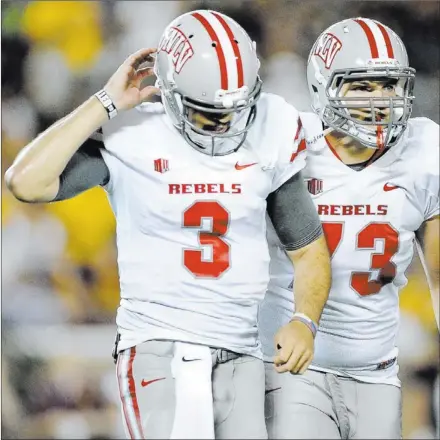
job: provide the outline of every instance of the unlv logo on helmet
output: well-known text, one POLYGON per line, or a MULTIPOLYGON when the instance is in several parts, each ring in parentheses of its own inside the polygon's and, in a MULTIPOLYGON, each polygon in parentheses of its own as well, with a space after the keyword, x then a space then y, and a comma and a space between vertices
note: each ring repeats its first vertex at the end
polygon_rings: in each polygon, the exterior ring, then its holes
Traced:
POLYGON ((329 33, 325 33, 322 37, 318 42, 314 54, 320 57, 324 61, 326 69, 329 69, 333 62, 338 51, 341 49, 342 45, 341 41, 335 36, 329 33))
POLYGON ((163 51, 171 55, 173 64, 175 68, 175 72, 179 73, 188 60, 194 55, 193 49, 189 41, 183 32, 179 29, 175 27, 172 27, 169 32, 167 36, 165 36, 161 42, 159 47, 159 51, 163 51))

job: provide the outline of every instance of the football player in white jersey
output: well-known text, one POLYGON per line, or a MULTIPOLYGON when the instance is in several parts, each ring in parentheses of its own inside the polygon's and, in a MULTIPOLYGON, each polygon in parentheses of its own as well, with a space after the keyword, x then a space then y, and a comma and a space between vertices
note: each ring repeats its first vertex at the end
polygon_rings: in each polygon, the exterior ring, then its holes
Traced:
POLYGON ((106 189, 117 220, 117 237, 121 300, 117 315, 118 334, 116 350, 118 382, 127 436, 137 438, 267 438, 264 416, 264 367, 257 329, 257 312, 269 280, 269 253, 266 238, 266 210, 297 271, 298 316, 282 330, 280 340, 290 352, 289 359, 293 369, 300 369, 311 361, 314 341, 308 326, 319 319, 330 289, 330 258, 320 220, 300 173, 305 163, 305 145, 296 110, 279 97, 262 93, 255 46, 241 27, 227 16, 203 9, 178 17, 166 28, 155 57, 156 87, 141 88, 140 82, 153 71, 144 65, 156 50, 142 50, 127 59, 102 90, 30 143, 20 154, 6 175, 8 186, 18 199, 30 202, 48 202, 66 199, 99 184, 106 189), (104 145, 94 148, 83 144, 101 125, 104 145), (143 102, 160 91, 163 103, 143 102), (288 191, 290 203, 281 203, 288 191))
POLYGON ((273 229, 270 234, 271 282, 259 315, 259 324, 266 364, 266 410, 269 438, 308 439, 401 439, 401 397, 398 373, 396 338, 399 322, 399 291, 407 282, 405 272, 411 262, 416 239, 423 237, 426 265, 429 270, 434 308, 438 318, 439 268, 439 126, 427 118, 410 118, 413 101, 414 69, 409 67, 407 53, 401 40, 390 28, 374 20, 359 18, 338 22, 323 32, 312 48, 308 61, 307 76, 314 112, 301 114, 307 142, 308 157, 304 175, 322 222, 332 258, 332 288, 321 318, 315 340, 315 354, 311 365, 304 375, 278 374, 287 371, 282 351, 277 349, 274 337, 279 326, 288 322, 295 308, 290 291, 294 269, 279 246, 273 229))

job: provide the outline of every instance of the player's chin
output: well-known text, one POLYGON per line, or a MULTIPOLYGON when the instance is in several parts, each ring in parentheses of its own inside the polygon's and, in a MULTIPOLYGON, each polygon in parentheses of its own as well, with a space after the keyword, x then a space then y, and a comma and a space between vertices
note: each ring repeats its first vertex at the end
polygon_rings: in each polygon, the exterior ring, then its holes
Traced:
POLYGON ((227 124, 206 125, 203 126, 203 130, 213 134, 224 134, 228 132, 230 128, 230 123, 225 123, 227 124))
POLYGON ((365 131, 371 133, 371 134, 375 134, 383 128, 383 126, 373 125, 366 125, 365 127, 365 131), (382 128, 379 128, 380 127, 382 128))
POLYGON ((365 127, 365 130, 373 135, 375 135, 379 133, 383 133, 384 128, 386 128, 386 126, 382 125, 370 125, 365 127))

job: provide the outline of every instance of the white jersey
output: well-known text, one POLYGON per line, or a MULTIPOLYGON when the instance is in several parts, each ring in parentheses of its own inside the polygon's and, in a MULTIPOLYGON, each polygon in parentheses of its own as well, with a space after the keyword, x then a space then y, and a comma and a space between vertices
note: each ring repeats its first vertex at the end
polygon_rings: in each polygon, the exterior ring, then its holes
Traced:
POLYGON ((119 351, 153 339, 176 340, 203 344, 261 357, 261 348, 258 341, 257 318, 258 305, 264 297, 269 279, 269 255, 266 237, 265 213, 267 196, 305 166, 305 142, 298 142, 298 112, 278 96, 263 94, 258 103, 256 120, 241 148, 236 153, 213 157, 200 153, 189 145, 172 125, 161 104, 153 104, 121 114, 103 127, 104 150, 103 156, 110 170, 110 181, 106 188, 117 220, 117 239, 121 300, 117 315, 118 328, 121 335, 119 351))
MULTIPOLYGON (((399 291, 407 282, 405 272, 412 260, 415 234, 424 221, 439 214, 439 126, 427 118, 411 119, 402 140, 376 161, 361 171, 355 171, 343 164, 329 146, 322 134, 322 123, 315 114, 300 114, 308 143, 308 157, 304 175, 321 219, 332 257, 332 288, 320 322, 315 344, 315 355, 311 368, 357 378, 362 381, 387 383, 399 385, 396 341, 399 319, 399 291)), ((293 273, 291 262, 278 246, 276 234, 271 229, 269 236, 271 259, 271 279, 268 293, 260 309, 259 324, 265 357, 269 361, 273 355, 273 337, 278 328, 290 321, 293 311, 292 279, 293 273)))

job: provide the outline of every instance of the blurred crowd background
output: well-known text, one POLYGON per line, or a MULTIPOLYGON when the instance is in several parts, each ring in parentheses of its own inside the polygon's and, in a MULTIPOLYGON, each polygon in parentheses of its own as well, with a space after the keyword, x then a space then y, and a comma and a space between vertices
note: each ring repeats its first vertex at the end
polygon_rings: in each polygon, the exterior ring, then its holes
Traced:
MULTIPOLYGON (((283 96, 301 110, 310 108, 305 76, 305 64, 309 50, 320 32, 335 21, 354 16, 365 16, 382 21, 396 31, 406 43, 412 67, 417 68, 415 116, 428 116, 439 123, 439 1, 280 1, 139 1, 13 1, 1 1, 2 43, 1 107, 2 175, 21 148, 39 133, 100 89, 126 56, 139 48, 156 46, 164 27, 179 13, 205 6, 227 13, 241 23, 256 42, 262 62, 261 72, 265 89, 283 96)), ((111 353, 115 331, 114 319, 119 300, 115 242, 115 222, 103 190, 95 189, 69 201, 43 206, 22 204, 12 199, 2 180, 2 438, 79 439, 103 439, 124 438, 111 353)), ((402 324, 399 338, 401 373, 403 384, 404 438, 438 438, 438 399, 439 341, 424 273, 417 257, 409 272, 409 283, 401 296, 402 324)))

